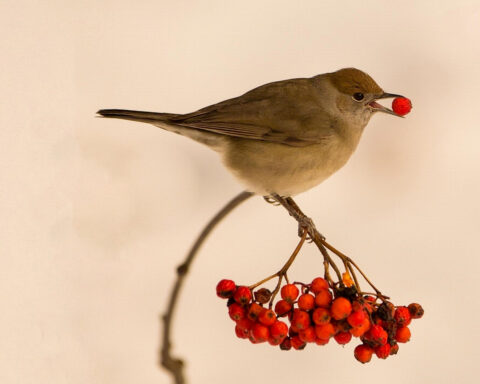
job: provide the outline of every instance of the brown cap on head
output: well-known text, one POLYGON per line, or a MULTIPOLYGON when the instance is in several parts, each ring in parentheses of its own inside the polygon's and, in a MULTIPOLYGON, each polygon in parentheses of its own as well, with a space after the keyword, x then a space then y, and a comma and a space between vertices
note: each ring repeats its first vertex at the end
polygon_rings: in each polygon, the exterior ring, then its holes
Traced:
POLYGON ((328 76, 335 87, 341 92, 350 95, 352 95, 357 92, 376 94, 382 94, 383 90, 378 85, 369 75, 355 68, 345 68, 328 74, 328 76))

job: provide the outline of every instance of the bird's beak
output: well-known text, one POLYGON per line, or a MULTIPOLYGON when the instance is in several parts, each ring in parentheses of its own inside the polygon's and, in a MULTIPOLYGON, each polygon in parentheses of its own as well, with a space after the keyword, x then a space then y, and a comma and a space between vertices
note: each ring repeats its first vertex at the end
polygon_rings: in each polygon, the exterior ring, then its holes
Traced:
POLYGON ((370 101, 367 105, 371 108, 373 112, 377 112, 378 111, 387 113, 399 117, 403 117, 392 110, 376 102, 376 100, 387 98, 405 97, 397 94, 386 93, 382 93, 382 94, 375 96, 372 101, 370 101))

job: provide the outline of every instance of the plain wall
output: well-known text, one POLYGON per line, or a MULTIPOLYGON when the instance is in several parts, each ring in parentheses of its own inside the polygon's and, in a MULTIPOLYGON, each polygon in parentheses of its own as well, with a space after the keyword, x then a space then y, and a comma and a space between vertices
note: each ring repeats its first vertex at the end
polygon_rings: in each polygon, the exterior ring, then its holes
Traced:
MULTIPOLYGON (((479 176, 480 6, 478 1, 228 1, 2 1, 0 5, 0 146, 1 169, 0 176, 0 383, 32 383, 170 383, 170 378, 156 366, 161 318, 177 266, 204 223, 242 187, 224 170, 215 153, 189 140, 145 124, 95 118, 97 109, 114 107, 169 112, 188 112, 242 93, 268 81, 309 76, 351 66, 366 70, 385 90, 411 97, 415 109, 404 120, 381 114, 372 119, 356 152, 347 165, 323 184, 297 197, 297 202, 333 244, 354 258, 376 284, 397 304, 422 303, 427 314, 412 325, 412 339, 392 358, 362 366, 353 359, 354 342, 343 348, 334 344, 286 353, 266 345, 253 345, 237 339, 223 303, 215 297, 214 286, 224 276, 248 285, 278 270, 297 244, 296 225, 280 207, 273 207, 258 196, 237 209, 211 237, 196 260, 185 287, 174 327, 174 351, 186 358, 191 383, 258 383, 272 380, 278 383, 474 383, 478 364, 478 295, 479 176)), ((320 253, 311 245, 304 247, 289 276, 305 282, 323 273, 320 253)))

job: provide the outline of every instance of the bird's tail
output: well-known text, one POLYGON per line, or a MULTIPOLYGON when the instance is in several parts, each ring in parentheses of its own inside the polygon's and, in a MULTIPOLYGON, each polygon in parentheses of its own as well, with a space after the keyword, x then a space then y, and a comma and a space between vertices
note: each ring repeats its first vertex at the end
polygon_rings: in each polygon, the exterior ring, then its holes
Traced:
POLYGON ((119 109, 101 109, 96 113, 104 117, 130 120, 140 122, 149 123, 166 130, 172 132, 185 136, 200 143, 205 145, 218 152, 222 152, 224 148, 224 142, 226 138, 224 135, 220 135, 206 131, 199 130, 182 126, 175 123, 171 119, 179 116, 178 114, 149 112, 129 110, 119 109))
POLYGON ((178 115, 170 113, 160 113, 140 111, 129 110, 119 109, 102 109, 96 113, 102 116, 109 118, 116 118, 148 123, 155 124, 161 122, 167 122, 171 118, 178 115))

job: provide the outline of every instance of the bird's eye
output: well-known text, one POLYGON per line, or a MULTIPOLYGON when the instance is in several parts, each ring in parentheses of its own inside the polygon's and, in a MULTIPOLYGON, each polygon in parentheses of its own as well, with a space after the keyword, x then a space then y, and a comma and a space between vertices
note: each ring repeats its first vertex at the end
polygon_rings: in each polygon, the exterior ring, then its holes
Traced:
POLYGON ((363 100, 364 98, 364 94, 359 92, 355 93, 353 95, 354 100, 359 101, 363 100))

